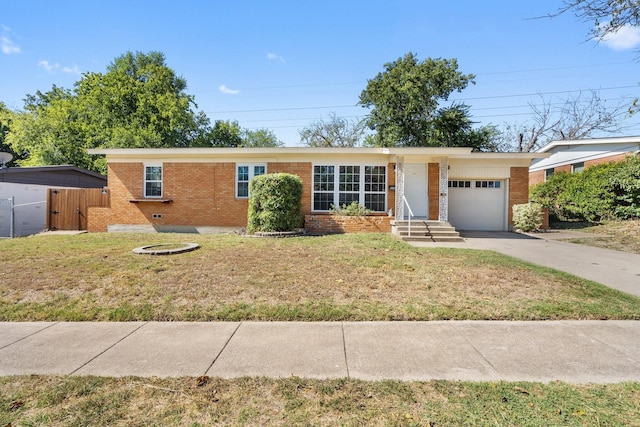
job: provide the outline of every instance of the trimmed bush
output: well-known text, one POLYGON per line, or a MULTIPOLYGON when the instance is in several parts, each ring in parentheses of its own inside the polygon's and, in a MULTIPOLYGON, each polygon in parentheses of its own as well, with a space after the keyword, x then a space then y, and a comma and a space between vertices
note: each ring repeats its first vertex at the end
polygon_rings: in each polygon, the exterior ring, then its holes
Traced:
POLYGON ((332 205, 331 208, 331 214, 341 216, 362 216, 371 215, 372 211, 363 206, 356 201, 353 201, 350 205, 343 204, 342 206, 336 207, 332 205))
POLYGON ((513 220, 515 228, 525 232, 531 232, 540 229, 542 225, 542 205, 535 203, 529 203, 527 204, 523 204, 513 205, 513 220))
POLYGON ((280 232, 295 231, 303 226, 302 201, 303 184, 298 176, 286 173, 277 173, 256 176, 250 181, 249 186, 250 197, 249 202, 247 231, 252 234, 256 232, 280 232))

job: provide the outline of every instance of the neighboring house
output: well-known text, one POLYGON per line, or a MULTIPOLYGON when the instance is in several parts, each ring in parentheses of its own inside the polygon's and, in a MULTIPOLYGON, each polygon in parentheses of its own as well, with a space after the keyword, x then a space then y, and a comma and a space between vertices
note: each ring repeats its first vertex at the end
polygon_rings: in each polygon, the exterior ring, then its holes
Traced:
POLYGON ((603 163, 615 162, 623 160, 630 155, 637 155, 640 151, 640 136, 632 137, 601 138, 578 140, 565 140, 553 141, 537 151, 537 153, 548 153, 548 158, 534 158, 529 169, 529 184, 534 185, 545 181, 549 177, 558 172, 579 172, 591 166, 603 163))
POLYGON ((13 226, 13 236, 25 236, 41 232, 47 228, 48 214, 47 203, 49 190, 53 188, 101 188, 107 185, 106 177, 96 173, 73 166, 43 166, 41 167, 16 167, 0 169, 0 237, 9 237, 13 226))
POLYGON ((532 158, 543 157, 547 154, 523 153, 475 153, 469 148, 297 148, 194 148, 172 149, 91 149, 88 153, 106 155, 110 204, 109 208, 89 208, 89 231, 142 230, 177 231, 199 231, 197 227, 245 227, 247 222, 249 183, 254 176, 266 173, 288 172, 299 176, 303 183, 302 207, 308 230, 323 231, 320 219, 330 214, 331 207, 357 201, 372 210, 381 223, 381 230, 387 230, 390 220, 408 217, 409 206, 415 217, 445 221, 462 230, 508 230, 512 228, 512 205, 528 202, 528 169, 532 158))

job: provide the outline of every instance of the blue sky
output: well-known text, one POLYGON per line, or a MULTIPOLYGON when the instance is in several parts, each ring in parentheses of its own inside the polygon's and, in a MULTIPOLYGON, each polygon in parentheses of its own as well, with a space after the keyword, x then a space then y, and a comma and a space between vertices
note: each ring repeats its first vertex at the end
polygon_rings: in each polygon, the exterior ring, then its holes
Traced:
MULTIPOLYGON (((504 2, 500 1, 407 1, 244 1, 147 0, 71 1, 0 0, 0 100, 13 109, 21 109, 25 95, 48 90, 55 85, 71 89, 84 71, 104 72, 108 64, 127 51, 159 51, 165 54, 167 64, 188 81, 188 93, 194 95, 199 108, 213 120, 237 120, 243 128, 269 128, 290 147, 299 143, 298 130, 315 120, 327 119, 331 113, 354 121, 362 118, 368 111, 357 105, 359 94, 384 65, 412 51, 420 58, 457 58, 460 72, 476 74, 476 83, 450 99, 467 103, 478 124, 513 124, 527 121, 530 111, 529 103, 540 104, 540 93, 553 104, 584 91, 596 90, 611 104, 640 96, 640 67, 635 50, 640 46, 640 31, 631 30, 605 44, 586 40, 590 26, 569 14, 551 19, 532 19, 558 10, 561 0, 504 2)), ((625 121, 624 135, 640 135, 640 113, 625 121)))

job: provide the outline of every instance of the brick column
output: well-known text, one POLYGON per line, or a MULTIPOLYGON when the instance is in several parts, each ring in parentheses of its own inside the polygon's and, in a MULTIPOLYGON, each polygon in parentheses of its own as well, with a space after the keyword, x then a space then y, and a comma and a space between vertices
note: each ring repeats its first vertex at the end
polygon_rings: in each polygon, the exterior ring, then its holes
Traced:
POLYGON ((509 229, 513 229, 513 205, 520 204, 526 204, 529 200, 529 174, 528 167, 511 167, 510 172, 509 188, 508 201, 509 205, 508 216, 508 225, 509 229))

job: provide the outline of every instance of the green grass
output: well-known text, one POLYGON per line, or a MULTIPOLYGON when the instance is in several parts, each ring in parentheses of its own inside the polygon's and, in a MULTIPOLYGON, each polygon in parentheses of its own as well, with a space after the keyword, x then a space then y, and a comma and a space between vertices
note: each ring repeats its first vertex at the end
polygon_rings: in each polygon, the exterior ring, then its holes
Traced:
POLYGON ((640 299, 574 276, 523 262, 494 252, 443 248, 414 248, 391 236, 383 234, 359 234, 281 239, 261 239, 234 235, 132 234, 98 234, 70 236, 44 236, 0 241, 3 269, 0 275, 0 321, 133 321, 137 320, 176 321, 300 320, 315 321, 491 319, 500 320, 595 319, 640 319, 640 299), (169 256, 135 255, 131 249, 147 244, 174 243, 192 241, 201 245, 197 251, 169 256))
POLYGON ((35 376, 0 377, 0 425, 112 426, 185 425, 191 426, 238 425, 458 426, 637 426, 640 419, 640 383, 628 383, 601 385, 573 385, 557 382, 547 384, 520 382, 477 383, 444 381, 416 382, 383 381, 373 382, 341 379, 329 380, 246 378, 226 380, 215 378, 189 378, 165 379, 35 376))

